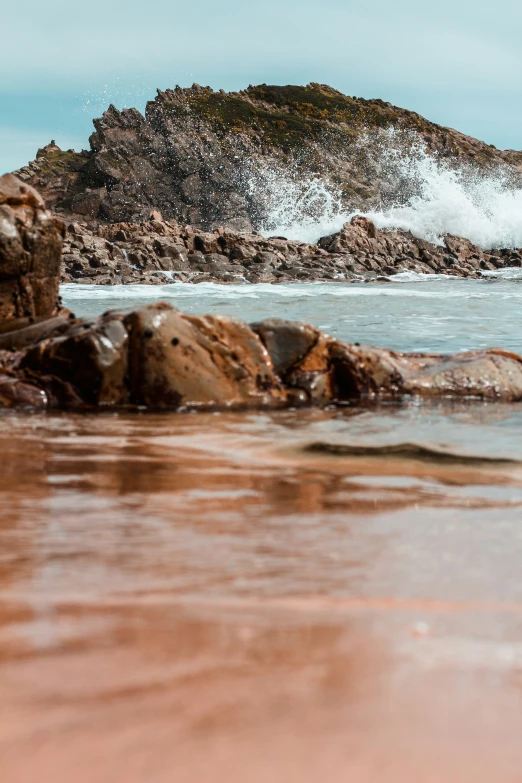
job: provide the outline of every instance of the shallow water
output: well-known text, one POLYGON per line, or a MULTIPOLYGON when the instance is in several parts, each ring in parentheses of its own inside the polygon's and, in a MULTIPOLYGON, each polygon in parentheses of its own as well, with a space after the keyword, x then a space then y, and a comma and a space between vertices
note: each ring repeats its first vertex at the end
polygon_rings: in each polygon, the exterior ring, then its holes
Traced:
MULTIPOLYGON (((171 783, 215 782, 254 783, 325 780, 329 783, 441 783, 519 783, 522 764, 522 406, 502 404, 409 404, 356 409, 202 414, 5 414, 0 417, 0 706, 0 773, 10 783, 51 780, 55 783, 171 783)), ((432 281, 374 286, 319 286, 217 288, 209 285, 175 287, 175 304, 192 312, 228 312, 251 320, 273 314, 312 321, 343 337, 404 347, 461 349, 483 343, 518 348, 517 283, 432 281), (440 319, 430 332, 429 317, 440 319)), ((90 289, 73 302, 77 313, 94 313, 119 304, 116 290, 90 289)))
POLYGON ((80 316, 99 314, 110 308, 127 307, 162 299, 189 313, 220 313, 238 317, 250 322, 269 317, 277 317, 310 322, 336 337, 348 341, 357 341, 402 350, 451 352, 476 348, 500 347, 522 353, 522 270, 518 269, 510 273, 521 277, 520 281, 492 277, 482 280, 460 280, 422 276, 410 281, 411 273, 401 276, 405 282, 347 284, 343 283, 249 284, 225 285, 202 283, 197 285, 176 283, 162 286, 104 286, 68 285, 62 286, 63 303, 80 316))

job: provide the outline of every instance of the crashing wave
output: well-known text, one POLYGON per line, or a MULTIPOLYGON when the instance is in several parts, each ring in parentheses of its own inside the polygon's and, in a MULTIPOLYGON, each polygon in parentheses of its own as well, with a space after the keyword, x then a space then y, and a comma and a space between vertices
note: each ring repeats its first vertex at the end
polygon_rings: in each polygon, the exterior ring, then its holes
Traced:
POLYGON ((440 245, 445 234, 464 237, 484 249, 522 248, 522 182, 509 167, 485 171, 475 166, 456 165, 449 159, 444 159, 429 152, 424 142, 418 135, 388 129, 377 138, 370 133, 356 144, 349 154, 366 155, 373 176, 377 175, 384 183, 382 201, 378 208, 364 212, 346 210, 339 192, 317 175, 305 174, 299 166, 251 163, 244 177, 248 194, 263 204, 260 229, 265 236, 278 235, 305 242, 316 242, 319 237, 337 231, 356 214, 363 214, 371 219, 379 229, 403 229, 424 240, 440 245))

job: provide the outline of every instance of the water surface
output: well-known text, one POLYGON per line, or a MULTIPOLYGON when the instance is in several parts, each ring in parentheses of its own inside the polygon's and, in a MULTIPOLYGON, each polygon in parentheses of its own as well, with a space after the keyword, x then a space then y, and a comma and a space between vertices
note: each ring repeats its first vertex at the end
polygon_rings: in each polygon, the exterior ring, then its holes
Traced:
MULTIPOLYGON (((450 352, 478 348, 497 347, 522 352, 522 281, 491 277, 483 280, 462 280, 420 276, 415 281, 353 284, 339 283, 251 284, 223 285, 210 283, 192 284, 175 283, 162 286, 112 286, 62 285, 63 302, 80 316, 97 315, 110 308, 128 307, 158 300, 167 301, 187 313, 221 313, 241 318, 249 322, 269 317, 276 317, 309 322, 343 340, 356 341, 402 350, 450 352)), ((408 281, 412 273, 406 273, 401 279, 408 281)), ((513 270, 512 274, 520 276, 522 270, 513 270)))

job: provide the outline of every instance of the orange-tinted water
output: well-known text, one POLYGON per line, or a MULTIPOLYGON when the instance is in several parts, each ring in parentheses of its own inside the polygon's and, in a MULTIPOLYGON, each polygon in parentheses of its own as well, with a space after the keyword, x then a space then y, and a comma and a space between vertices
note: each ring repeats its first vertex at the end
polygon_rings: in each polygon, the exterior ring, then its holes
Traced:
POLYGON ((0 420, 0 778, 7 783, 114 783, 273 782, 428 783, 519 783, 522 779, 522 476, 519 406, 479 406, 387 408, 363 412, 306 411, 253 414, 4 416, 0 420), (411 441, 436 448, 434 456, 381 455, 379 445, 411 441), (305 449, 314 442, 376 447, 363 456, 334 456, 305 449), (507 457, 513 462, 473 462, 468 456, 507 457))

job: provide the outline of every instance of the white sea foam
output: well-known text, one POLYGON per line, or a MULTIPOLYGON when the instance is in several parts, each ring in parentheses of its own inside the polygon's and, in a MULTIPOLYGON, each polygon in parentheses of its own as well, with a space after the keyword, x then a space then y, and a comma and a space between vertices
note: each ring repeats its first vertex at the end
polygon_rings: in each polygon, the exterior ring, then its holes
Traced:
POLYGON ((296 240, 316 242, 319 237, 337 231, 356 214, 366 214, 381 229, 399 228, 411 231, 417 237, 440 244, 445 233, 467 238, 484 249, 522 247, 522 181, 516 181, 512 170, 499 168, 485 173, 472 166, 455 166, 452 162, 429 154, 422 140, 415 136, 389 131, 380 135, 379 139, 369 135, 359 143, 358 152, 366 145, 366 153, 372 154, 373 177, 377 173, 384 185, 386 203, 379 208, 368 212, 348 212, 342 205, 340 195, 317 176, 298 175, 295 171, 274 166, 249 171, 249 189, 265 194, 266 214, 262 222, 262 234, 279 235, 296 240))
POLYGON ((285 166, 274 163, 267 164, 251 161, 242 168, 243 188, 260 211, 261 233, 267 236, 283 236, 287 239, 309 243, 316 243, 319 237, 338 231, 350 216, 344 212, 340 196, 318 176, 307 175, 297 166, 285 166))
POLYGON ((481 273, 485 278, 507 280, 522 280, 522 268, 512 267, 495 270, 482 270, 481 273))

